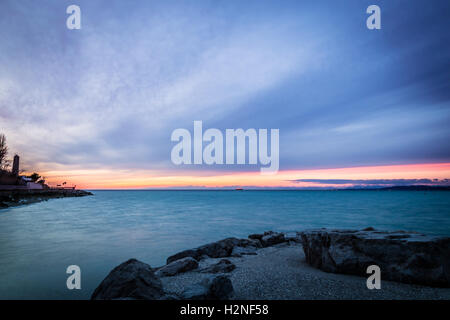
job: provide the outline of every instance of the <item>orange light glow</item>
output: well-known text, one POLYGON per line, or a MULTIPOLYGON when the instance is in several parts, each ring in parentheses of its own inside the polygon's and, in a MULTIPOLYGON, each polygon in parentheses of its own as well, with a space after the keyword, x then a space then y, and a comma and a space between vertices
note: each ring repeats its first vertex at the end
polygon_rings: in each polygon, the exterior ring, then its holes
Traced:
MULTIPOLYGON (((274 175, 262 175, 258 172, 234 172, 202 171, 190 172, 179 170, 168 172, 133 170, 62 170, 42 172, 51 186, 67 181, 68 186, 75 185, 79 188, 88 189, 108 189, 183 188, 187 187, 200 188, 252 187, 269 187, 273 188, 280 187, 313 187, 320 185, 317 183, 292 181, 299 179, 353 179, 357 180, 366 179, 443 179, 450 178, 450 163, 437 163, 433 164, 417 164, 359 167, 326 169, 288 170, 280 171, 274 175)), ((323 187, 331 187, 336 186, 331 184, 319 184, 323 187)), ((340 184, 339 187, 352 186, 340 184)))

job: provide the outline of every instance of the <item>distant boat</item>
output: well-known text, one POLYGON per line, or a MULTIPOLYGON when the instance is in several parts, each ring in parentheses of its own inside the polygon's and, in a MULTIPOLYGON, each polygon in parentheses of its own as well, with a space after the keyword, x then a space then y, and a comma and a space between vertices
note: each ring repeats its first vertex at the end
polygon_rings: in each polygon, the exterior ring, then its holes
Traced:
POLYGON ((235 191, 243 191, 243 188, 236 188, 235 191))

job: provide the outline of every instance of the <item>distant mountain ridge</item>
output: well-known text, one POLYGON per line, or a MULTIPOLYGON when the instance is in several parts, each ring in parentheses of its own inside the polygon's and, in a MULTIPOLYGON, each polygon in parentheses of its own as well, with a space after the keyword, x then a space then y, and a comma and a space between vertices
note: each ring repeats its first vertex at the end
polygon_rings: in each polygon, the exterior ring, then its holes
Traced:
POLYGON ((401 186, 383 187, 378 189, 385 190, 405 190, 422 191, 441 190, 450 191, 450 186, 437 186, 419 185, 413 185, 409 186, 401 186))

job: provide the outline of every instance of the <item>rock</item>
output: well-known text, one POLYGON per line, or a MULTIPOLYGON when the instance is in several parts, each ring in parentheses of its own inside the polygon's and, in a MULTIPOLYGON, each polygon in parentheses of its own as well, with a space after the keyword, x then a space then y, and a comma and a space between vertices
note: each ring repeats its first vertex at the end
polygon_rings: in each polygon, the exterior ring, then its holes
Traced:
POLYGON ((269 233, 264 233, 264 234, 260 241, 263 247, 266 247, 285 242, 285 238, 283 233, 273 232, 267 232, 269 233))
POLYGON ((242 242, 241 245, 237 246, 238 247, 253 249, 263 248, 262 247, 262 245, 260 241, 259 240, 251 239, 241 239, 242 242))
POLYGON ((262 246, 262 247, 266 247, 278 244, 289 240, 285 239, 285 235, 282 233, 271 231, 267 231, 262 234, 252 234, 248 236, 248 238, 255 241, 256 240, 260 242, 262 246))
POLYGON ((198 261, 191 257, 186 257, 181 259, 172 262, 166 265, 159 269, 155 272, 155 275, 161 277, 169 276, 173 276, 177 274, 195 269, 198 267, 198 261))
POLYGON ((214 277, 205 279, 205 280, 198 284, 195 284, 185 289, 181 294, 181 298, 185 300, 226 300, 230 299, 233 295, 234 291, 231 280, 227 276, 219 275, 214 277))
POLYGON ((174 261, 187 257, 191 257, 199 261, 200 259, 201 261, 201 254, 198 253, 196 249, 188 249, 175 254, 167 258, 166 263, 169 264, 174 261))
POLYGON ((228 238, 219 241, 204 245, 200 247, 193 249, 186 250, 178 253, 167 258, 167 264, 180 259, 187 257, 191 257, 199 261, 205 257, 216 258, 222 258, 230 256, 234 247, 245 247, 250 246, 257 247, 262 245, 255 240, 247 239, 228 238))
POLYGON ((209 298, 216 300, 226 300, 230 299, 233 295, 234 291, 231 280, 226 276, 222 275, 220 275, 215 277, 211 280, 207 282, 207 286, 209 287, 209 298))
MULTIPOLYGON (((247 237, 250 239, 257 240, 261 240, 264 235, 265 234, 251 234, 247 237)), ((271 232, 273 231, 268 231, 271 232)))
POLYGON ((114 268, 95 290, 91 297, 92 300, 126 299, 140 299, 155 300, 164 295, 161 281, 154 274, 150 266, 135 259, 131 259, 114 268))
POLYGON ((227 259, 221 259, 220 261, 205 268, 201 270, 201 272, 206 273, 228 273, 234 270, 236 267, 232 262, 227 259))
POLYGON ((352 230, 326 230, 322 229, 305 231, 301 233, 306 260, 309 264, 326 272, 361 275, 367 277, 366 270, 369 265, 379 265, 382 279, 402 282, 441 287, 450 287, 450 238, 429 236, 405 231, 386 232, 371 230, 364 231, 352 230))

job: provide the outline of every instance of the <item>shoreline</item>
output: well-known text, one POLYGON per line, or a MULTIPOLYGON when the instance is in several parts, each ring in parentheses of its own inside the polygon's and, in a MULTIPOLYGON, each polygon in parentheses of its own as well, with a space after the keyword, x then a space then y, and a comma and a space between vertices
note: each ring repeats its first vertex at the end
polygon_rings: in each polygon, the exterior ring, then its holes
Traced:
POLYGON ((50 199, 55 199, 69 197, 81 197, 85 196, 94 195, 92 193, 84 190, 60 189, 47 189, 45 190, 0 190, 0 210, 18 206, 36 203, 49 200, 50 199))
POLYGON ((136 259, 131 259, 114 268, 93 292, 91 299, 107 300, 112 299, 187 300, 268 300, 350 299, 450 299, 450 277, 448 273, 450 253, 450 238, 428 236, 413 232, 398 231, 388 232, 367 228, 363 230, 340 230, 318 229, 287 233, 269 232, 251 235, 246 239, 229 238, 177 253, 167 258, 166 265, 154 268, 136 259), (368 290, 366 268, 373 263, 381 267, 381 290, 368 290))
MULTIPOLYGON (((230 300, 399 300, 438 300, 442 299, 446 300, 450 299, 450 288, 439 288, 382 280, 381 290, 369 290, 366 286, 366 277, 359 276, 324 272, 311 266, 306 262, 301 244, 282 244, 271 247, 259 249, 257 255, 251 255, 226 258, 237 267, 228 274, 234 289, 234 293, 230 300)), ((166 291, 172 296, 181 296, 186 289, 194 286, 210 276, 206 273, 191 271, 174 276, 161 277, 161 280, 166 291)), ((220 262, 221 257, 200 263, 200 268, 204 268, 208 264, 214 264, 220 262)))

